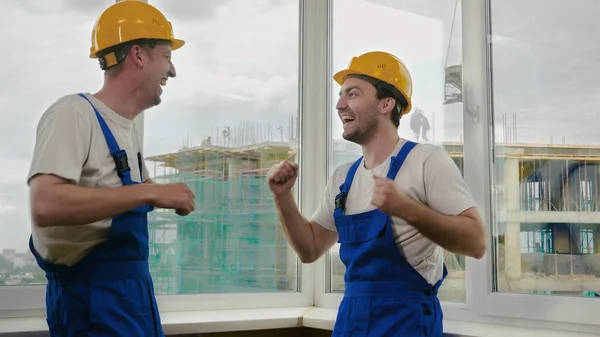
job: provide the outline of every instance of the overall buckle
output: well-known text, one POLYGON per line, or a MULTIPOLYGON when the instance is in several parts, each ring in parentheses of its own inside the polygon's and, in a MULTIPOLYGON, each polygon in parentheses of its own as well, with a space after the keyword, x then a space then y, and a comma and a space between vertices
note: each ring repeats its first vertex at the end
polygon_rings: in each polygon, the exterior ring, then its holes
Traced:
POLYGON ((347 193, 343 192, 341 192, 336 196, 335 201, 335 209, 341 209, 343 213, 345 210, 345 206, 347 197, 347 193))
POLYGON ((120 178, 123 178, 125 172, 130 171, 127 154, 125 150, 121 150, 118 152, 113 154, 113 158, 115 162, 117 173, 118 174, 120 178))

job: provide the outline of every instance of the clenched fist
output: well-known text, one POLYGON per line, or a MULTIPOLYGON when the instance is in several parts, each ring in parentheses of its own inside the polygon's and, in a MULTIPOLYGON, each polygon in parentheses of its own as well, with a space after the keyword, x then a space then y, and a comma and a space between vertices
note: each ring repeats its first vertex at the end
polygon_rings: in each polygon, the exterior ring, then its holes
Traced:
POLYGON ((280 163, 273 166, 269 172, 267 176, 267 180, 270 188, 272 192, 275 197, 280 197, 284 195, 290 191, 294 184, 297 178, 298 174, 298 164, 285 160, 280 163))
POLYGON ((186 184, 180 183, 173 184, 155 184, 151 185, 155 190, 154 196, 151 203, 155 207, 166 209, 174 209, 178 215, 183 216, 190 214, 195 208, 195 195, 186 184))
POLYGON ((374 184, 372 200, 372 204, 378 208, 383 212, 391 216, 395 216, 398 215, 399 207, 401 207, 408 197, 395 185, 394 181, 385 177, 373 176, 374 180, 374 184))

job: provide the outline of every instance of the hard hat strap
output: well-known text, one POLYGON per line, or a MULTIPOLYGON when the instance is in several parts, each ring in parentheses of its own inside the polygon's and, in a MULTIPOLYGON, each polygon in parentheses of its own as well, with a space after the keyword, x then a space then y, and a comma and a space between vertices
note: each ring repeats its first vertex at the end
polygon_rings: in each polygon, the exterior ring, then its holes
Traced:
POLYGON ((125 59, 129 52, 130 46, 124 46, 122 49, 108 52, 108 53, 100 57, 99 56, 99 60, 100 66, 102 70, 106 70, 113 66, 117 65, 125 59))
POLYGON ((127 56, 130 50, 133 45, 144 45, 153 48, 158 44, 170 44, 170 41, 166 40, 146 39, 139 39, 123 43, 118 45, 107 49, 103 51, 99 58, 100 67, 103 71, 122 62, 127 56))

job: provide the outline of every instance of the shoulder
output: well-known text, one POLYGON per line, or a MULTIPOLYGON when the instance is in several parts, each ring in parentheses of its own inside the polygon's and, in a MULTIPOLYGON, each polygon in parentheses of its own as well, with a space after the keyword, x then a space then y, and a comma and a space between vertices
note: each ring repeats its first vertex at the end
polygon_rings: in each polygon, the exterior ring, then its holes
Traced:
POLYGON ((458 167, 454 160, 446 150, 439 146, 434 145, 430 144, 422 144, 422 150, 423 164, 425 167, 440 168, 438 169, 446 168, 450 167, 458 169, 458 167))
MULTIPOLYGON (((359 158, 355 159, 357 160, 351 162, 347 162, 336 167, 327 184, 327 188, 333 193, 337 193, 341 184, 343 184, 349 171, 351 167, 359 158)), ((362 161, 362 157, 361 158, 362 161)))
POLYGON ((430 159, 430 158, 442 155, 446 155, 446 152, 439 146, 433 144, 425 143, 416 143, 416 146, 412 150, 409 155, 411 157, 419 160, 424 163, 430 159))
MULTIPOLYGON (((331 181, 339 182, 341 185, 345 179, 352 166, 359 158, 358 158, 354 161, 345 163, 338 166, 334 171, 331 178, 331 181)), ((362 157, 360 157, 360 160, 362 160, 362 157)))
POLYGON ((58 99, 51 104, 48 110, 62 110, 66 109, 83 110, 87 111, 92 109, 90 103, 86 99, 82 97, 77 94, 68 94, 58 98, 58 99))
POLYGON ((425 169, 428 167, 434 167, 452 165, 456 166, 453 159, 450 156, 442 147, 433 144, 425 143, 417 143, 408 156, 405 163, 411 167, 425 169))
POLYGON ((41 123, 53 119, 78 119, 80 118, 89 119, 91 107, 88 102, 77 94, 69 94, 60 97, 49 106, 43 114, 40 120, 41 123))

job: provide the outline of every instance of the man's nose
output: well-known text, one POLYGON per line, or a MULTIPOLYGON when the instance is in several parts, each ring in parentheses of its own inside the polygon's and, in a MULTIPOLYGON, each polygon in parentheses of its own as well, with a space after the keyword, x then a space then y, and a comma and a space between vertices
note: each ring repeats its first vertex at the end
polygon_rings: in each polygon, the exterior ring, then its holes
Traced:
POLYGON ((174 63, 170 63, 170 68, 168 74, 169 76, 174 78, 175 76, 176 78, 176 70, 173 64, 174 63))
POLYGON ((338 111, 343 110, 346 108, 347 108, 347 101, 344 96, 343 96, 339 98, 337 104, 336 103, 336 108, 338 111))

